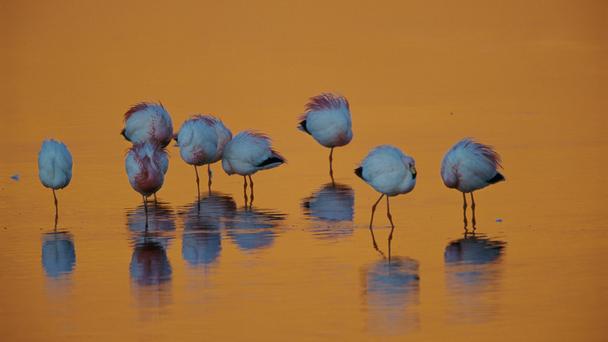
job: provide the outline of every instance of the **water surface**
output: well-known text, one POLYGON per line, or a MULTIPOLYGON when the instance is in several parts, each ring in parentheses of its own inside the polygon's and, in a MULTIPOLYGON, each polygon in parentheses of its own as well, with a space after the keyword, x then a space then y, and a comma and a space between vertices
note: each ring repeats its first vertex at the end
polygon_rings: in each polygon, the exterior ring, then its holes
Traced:
POLYGON ((2 36, 0 110, 3 150, 0 162, 0 334, 8 340, 251 340, 502 340, 599 341, 607 339, 608 289, 608 220, 605 216, 607 135, 606 7, 603 1, 493 4, 485 1, 458 3, 405 1, 368 4, 348 2, 162 3, 139 2, 37 3, 22 1, 0 5, 2 36), (225 175, 219 164, 213 165, 213 191, 196 198, 194 169, 182 162, 175 147, 169 145, 170 167, 156 204, 151 203, 148 231, 140 196, 130 188, 123 168, 127 144, 120 135, 122 112, 141 100, 162 101, 178 126, 190 115, 200 112, 218 114, 234 132, 253 127, 270 135, 288 163, 282 167, 255 175, 255 199, 251 207, 244 202, 241 177, 225 175), (463 234, 461 194, 444 187, 439 176, 440 158, 453 143, 468 135, 495 146, 502 156, 506 181, 477 192, 477 233, 463 234), (385 143, 397 145, 415 158, 419 174, 414 192, 390 200, 396 227, 389 261, 385 202, 379 205, 374 225, 380 251, 373 249, 368 228, 370 208, 378 195, 352 172, 371 147, 385 143), (354 141, 334 153, 335 186, 328 177, 327 151, 294 127, 308 97, 330 89, 348 96, 353 114, 354 141), (74 155, 74 177, 69 187, 59 192, 59 220, 55 228, 52 194, 37 179, 36 156, 43 138, 63 139, 74 155))

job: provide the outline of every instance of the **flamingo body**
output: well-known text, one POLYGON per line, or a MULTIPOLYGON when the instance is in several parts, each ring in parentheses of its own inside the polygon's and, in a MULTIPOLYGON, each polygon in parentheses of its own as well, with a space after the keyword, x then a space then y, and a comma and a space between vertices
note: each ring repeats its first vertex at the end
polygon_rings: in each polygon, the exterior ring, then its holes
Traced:
POLYGON ((270 139, 266 135, 249 131, 243 131, 238 134, 231 140, 226 145, 223 152, 222 166, 224 170, 228 175, 237 174, 244 176, 252 175, 258 171, 276 167, 284 163, 285 159, 276 151, 272 148, 270 139))
POLYGON ((185 162, 191 165, 199 166, 216 162, 222 158, 224 147, 232 139, 232 134, 219 119, 209 115, 196 115, 184 122, 177 135, 176 140, 180 148, 180 155, 185 162))
POLYGON ((124 115, 125 127, 121 133, 126 139, 134 144, 151 143, 155 143, 165 148, 170 142, 173 136, 173 128, 171 119, 168 112, 161 104, 149 103, 139 103, 128 110, 124 115))
POLYGON ((168 160, 165 151, 158 146, 153 144, 146 143, 144 144, 136 144, 128 151, 125 163, 127 173, 129 181, 134 190, 146 197, 151 195, 158 191, 162 186, 164 181, 164 174, 168 165, 168 160))
POLYGON ((465 193, 471 192, 485 187, 491 184, 505 180, 504 176, 496 170, 500 165, 501 158, 496 151, 490 146, 479 143, 467 138, 465 138, 454 145, 445 155, 441 167, 441 176, 444 183, 448 188, 453 188, 465 193))
POLYGON ((328 93, 324 93, 311 98, 309 102, 306 106, 306 112, 300 119, 299 129, 309 134, 321 145, 330 148, 343 146, 349 143, 353 138, 351 115, 347 99, 341 96, 328 93))
POLYGON ((55 190, 64 188, 70 183, 72 175, 72 167, 73 163, 71 154, 67 148, 66 145, 59 141, 52 139, 44 141, 38 156, 39 179, 44 186, 55 190))
POLYGON ((393 196, 410 192, 414 188, 416 181, 416 177, 415 162, 413 158, 405 154, 396 147, 388 145, 383 145, 377 147, 370 152, 362 162, 360 167, 355 170, 356 174, 377 191, 388 196, 393 196))

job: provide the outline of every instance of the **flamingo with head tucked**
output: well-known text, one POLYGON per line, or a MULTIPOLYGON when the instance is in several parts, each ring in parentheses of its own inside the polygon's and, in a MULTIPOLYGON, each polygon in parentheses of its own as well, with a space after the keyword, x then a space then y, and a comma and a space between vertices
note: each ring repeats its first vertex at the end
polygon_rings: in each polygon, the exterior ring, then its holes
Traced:
POLYGON ((390 145, 382 145, 375 148, 368 154, 355 171, 356 176, 357 175, 382 195, 379 198, 373 205, 369 228, 371 233, 374 247, 378 250, 372 227, 375 209, 382 198, 386 195, 387 203, 387 216, 391 225, 391 230, 388 239, 390 256, 390 245, 394 229, 395 228, 390 211, 389 197, 410 192, 415 187, 417 174, 414 159, 395 147, 390 145))
POLYGON ((52 189, 55 207, 55 228, 57 224, 58 214, 58 202, 55 191, 56 190, 64 188, 70 183, 72 175, 72 164, 73 166, 72 156, 65 144, 54 139, 44 140, 38 155, 38 159, 39 179, 44 186, 52 189))
POLYGON ((146 229, 148 224, 148 218, 147 197, 155 193, 162 187, 164 180, 164 176, 167 170, 168 164, 167 154, 160 146, 150 143, 144 143, 142 144, 135 144, 127 153, 125 161, 125 166, 129 181, 134 190, 140 193, 143 199, 146 217, 146 229))
POLYGON ((222 166, 224 170, 228 175, 237 174, 244 177, 244 194, 246 206, 247 206, 247 178, 249 178, 251 193, 249 207, 254 200, 253 189, 253 182, 251 175, 259 171, 274 168, 286 162, 285 158, 272 148, 270 138, 264 134, 250 131, 244 131, 237 134, 233 139, 228 142, 224 148, 222 162, 222 166))
POLYGON ((322 146, 330 148, 329 160, 330 172, 330 176, 333 183, 333 148, 347 145, 353 138, 351 115, 348 101, 345 97, 329 93, 322 93, 322 94, 312 97, 306 105, 306 111, 300 118, 300 122, 298 128, 312 136, 322 146))
POLYGON ((465 194, 470 192, 472 215, 472 221, 473 229, 476 230, 475 207, 475 201, 473 196, 473 192, 495 183, 505 180, 505 177, 497 170, 501 165, 501 159, 498 153, 490 146, 479 143, 469 138, 465 138, 454 145, 446 154, 443 159, 441 167, 441 176, 444 183, 447 187, 456 189, 462 192, 463 196, 463 205, 464 227, 466 231, 468 224, 466 213, 467 203, 465 194))
POLYGON ((212 174, 210 165, 218 161, 222 158, 225 145, 232 139, 232 133, 223 123, 220 119, 210 115, 194 115, 183 123, 179 131, 174 137, 180 149, 180 154, 183 160, 187 163, 194 166, 196 177, 198 199, 200 197, 199 174, 198 176, 197 166, 208 164, 208 188, 211 192, 212 174))
POLYGON ((142 102, 131 107, 124 115, 124 122, 125 126, 121 133, 126 139, 134 144, 149 143, 154 143, 162 147, 166 147, 170 142, 173 137, 173 129, 171 117, 162 104, 150 103, 142 102))

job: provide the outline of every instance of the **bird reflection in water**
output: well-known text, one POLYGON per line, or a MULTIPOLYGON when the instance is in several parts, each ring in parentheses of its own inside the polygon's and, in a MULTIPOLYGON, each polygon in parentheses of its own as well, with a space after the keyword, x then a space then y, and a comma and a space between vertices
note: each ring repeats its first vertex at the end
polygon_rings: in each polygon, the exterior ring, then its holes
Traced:
POLYGON ((322 238, 336 239, 342 237, 351 235, 353 231, 354 203, 354 191, 350 186, 337 183, 329 183, 324 185, 309 197, 303 199, 302 204, 304 215, 311 220, 313 225, 312 231, 315 236, 322 238))
POLYGON ((463 238, 450 242, 445 250, 444 257, 446 265, 446 281, 450 295, 454 302, 450 311, 450 318, 460 322, 469 322, 469 323, 486 321, 496 314, 497 310, 498 296, 499 291, 498 287, 501 274, 501 260, 506 243, 502 241, 489 239, 483 235, 466 233, 463 238))
POLYGON ((225 226, 226 222, 234 217, 236 210, 236 203, 230 196, 213 192, 189 205, 183 207, 180 211, 180 216, 183 216, 184 228, 182 247, 182 257, 192 266, 207 266, 213 264, 218 258, 221 252, 221 229, 225 226))
POLYGON ((42 239, 42 265, 47 276, 51 278, 59 278, 70 274, 73 272, 76 261, 75 245, 74 244, 72 235, 66 231, 57 231, 55 226, 55 231, 43 234, 42 239))
POLYGON ((271 246, 278 233, 278 227, 284 220, 286 215, 277 211, 265 209, 243 207, 235 211, 233 216, 226 221, 227 234, 240 250, 250 251, 265 248, 271 246))
POLYGON ((419 265, 416 260, 406 257, 394 256, 390 260, 384 259, 368 266, 364 270, 364 288, 363 297, 369 316, 368 320, 370 331, 376 334, 389 335, 395 335, 417 330, 420 324, 418 305, 419 301, 419 265))
POLYGON ((146 213, 142 204, 133 210, 127 211, 127 222, 128 228, 131 233, 131 242, 133 246, 133 251, 129 267, 135 298, 142 307, 162 307, 170 301, 170 282, 172 274, 172 268, 167 253, 169 245, 174 236, 175 226, 175 220, 173 212, 165 203, 159 202, 148 208, 148 225, 146 229, 146 213))

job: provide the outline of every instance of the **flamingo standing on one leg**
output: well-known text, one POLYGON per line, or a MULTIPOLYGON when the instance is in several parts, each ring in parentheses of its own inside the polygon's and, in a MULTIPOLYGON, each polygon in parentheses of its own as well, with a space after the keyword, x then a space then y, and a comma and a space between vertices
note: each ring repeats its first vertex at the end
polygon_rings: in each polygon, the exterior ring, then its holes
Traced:
POLYGON ((504 176, 496 170, 500 165, 501 159, 497 152, 490 146, 479 143, 469 138, 465 138, 454 145, 446 154, 443 159, 441 167, 441 176, 444 183, 447 187, 456 189, 462 192, 463 196, 463 205, 464 227, 467 231, 468 224, 466 213, 467 204, 466 199, 466 193, 470 193, 472 203, 471 207, 472 211, 472 220, 473 230, 477 229, 476 228, 474 191, 495 183, 505 180, 504 176))
POLYGON ((331 179, 334 183, 333 172, 333 153, 334 147, 339 147, 348 144, 353 138, 351 115, 348 102, 345 97, 328 93, 323 93, 317 96, 312 97, 306 105, 306 111, 300 118, 299 129, 309 134, 321 145, 330 148, 329 161, 331 179))
POLYGON ((52 189, 55 207, 55 227, 56 229, 58 218, 58 201, 56 195, 55 190, 64 188, 70 183, 72 175, 72 167, 73 163, 71 154, 64 143, 56 140, 51 139, 43 141, 38 157, 39 179, 44 186, 52 189))
POLYGON ((390 245, 394 229, 395 228, 390 211, 389 197, 410 192, 415 187, 417 174, 414 159, 404 153, 396 147, 388 145, 381 145, 372 150, 365 158, 357 169, 355 169, 355 174, 382 194, 379 198, 373 205, 369 228, 372 236, 374 249, 378 250, 372 227, 375 209, 382 198, 386 195, 387 203, 387 216, 391 224, 391 230, 388 238, 389 248, 389 258, 390 256, 390 245))
POLYGON ((127 153, 125 161, 126 170, 130 184, 134 189, 142 195, 146 217, 146 230, 148 226, 148 218, 147 197, 155 193, 162 187, 164 180, 164 174, 167 157, 167 153, 157 145, 148 143, 134 145, 127 153))
POLYGON ((178 133, 176 134, 175 139, 180 149, 180 154, 183 160, 187 163, 194 166, 196 177, 198 199, 200 199, 200 187, 197 166, 208 164, 208 188, 211 192, 212 176, 210 165, 216 162, 222 158, 225 145, 231 140, 232 134, 230 130, 226 128, 220 119, 210 115, 195 115, 183 123, 178 133))
POLYGON ((244 191, 245 205, 247 208, 247 177, 249 178, 251 193, 249 206, 251 207, 254 198, 253 189, 253 181, 251 176, 258 171, 274 168, 286 162, 285 158, 272 148, 270 138, 263 134, 249 131, 244 131, 237 134, 233 139, 228 142, 224 148, 222 162, 222 166, 227 175, 238 174, 244 177, 244 191))

